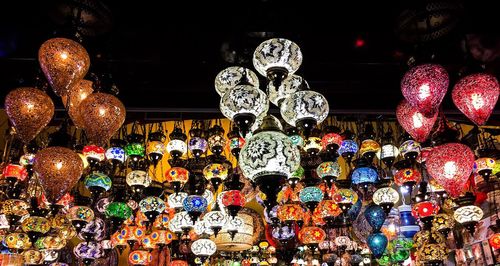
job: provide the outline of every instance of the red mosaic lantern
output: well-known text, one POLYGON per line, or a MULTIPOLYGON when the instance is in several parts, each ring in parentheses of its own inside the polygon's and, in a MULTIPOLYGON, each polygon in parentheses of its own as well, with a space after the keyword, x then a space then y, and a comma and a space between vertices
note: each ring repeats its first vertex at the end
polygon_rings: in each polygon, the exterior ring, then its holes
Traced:
POLYGON ((3 178, 6 178, 7 180, 11 180, 15 182, 16 180, 23 181, 27 178, 28 174, 27 170, 22 166, 17 164, 8 164, 3 170, 3 178))
POLYGON ((326 234, 324 230, 319 227, 313 226, 304 226, 299 232, 298 237, 300 242, 305 245, 313 245, 311 246, 317 245, 325 240, 326 236, 326 234))
POLYGON ((430 133, 437 118, 437 112, 436 112, 428 118, 411 105, 404 99, 397 107, 396 112, 397 120, 405 130, 407 132, 412 136, 412 138, 419 142, 423 142, 428 138, 430 133))
POLYGON ((329 134, 325 134, 321 140, 321 144, 323 148, 323 150, 326 150, 328 145, 335 144, 338 146, 336 147, 340 147, 341 143, 343 139, 341 135, 336 133, 327 133, 329 134))
POLYGON ((500 233, 496 233, 489 237, 489 243, 492 248, 496 250, 500 248, 500 233))
POLYGON ((406 72, 401 82, 401 90, 403 95, 409 103, 424 115, 429 117, 435 114, 447 91, 449 80, 448 74, 442 66, 434 64, 424 64, 412 68, 406 72))
POLYGON ((292 222, 302 220, 302 213, 304 212, 302 207, 298 204, 294 203, 290 203, 288 204, 280 205, 278 208, 277 214, 280 221, 289 223, 292 222))
POLYGON ((235 217, 240 209, 244 206, 246 202, 244 197, 241 191, 237 190, 231 190, 224 192, 222 196, 222 204, 228 209, 229 213, 232 217, 235 217))
POLYGON ((420 219, 433 216, 437 214, 440 208, 439 205, 438 205, 431 201, 426 201, 424 202, 416 203, 413 207, 412 211, 412 215, 415 217, 420 219))
POLYGON ((457 108, 473 122, 478 125, 484 125, 488 119, 497 102, 500 92, 500 87, 496 78, 490 74, 478 73, 467 76, 458 81, 452 92, 452 99, 457 108))
POLYGON ((409 185, 413 185, 420 182, 422 178, 420 173, 417 169, 409 168, 399 169, 395 174, 394 179, 395 183, 399 186, 409 185))
POLYGON ((450 196, 455 197, 460 195, 464 189, 467 182, 472 172, 474 163, 474 154, 468 146, 457 143, 449 143, 438 146, 433 149, 426 162, 426 167, 429 174, 448 192, 450 196))
POLYGON ((173 187, 175 192, 178 193, 180 190, 182 185, 183 185, 188 181, 189 177, 189 172, 185 168, 179 167, 173 167, 166 171, 165 176, 166 181, 170 182, 171 183, 173 187))

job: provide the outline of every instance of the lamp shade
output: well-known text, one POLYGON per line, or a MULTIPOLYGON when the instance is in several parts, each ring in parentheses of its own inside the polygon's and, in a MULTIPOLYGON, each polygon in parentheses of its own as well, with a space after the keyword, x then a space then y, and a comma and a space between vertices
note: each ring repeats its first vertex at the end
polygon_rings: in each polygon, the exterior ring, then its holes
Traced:
POLYGON ((51 226, 49 220, 43 217, 33 216, 31 216, 23 220, 21 227, 23 231, 27 233, 32 232, 43 234, 45 234, 50 230, 51 226))
POLYGON ((10 163, 12 164, 8 164, 3 168, 2 175, 3 173, 3 178, 13 178, 20 181, 24 181, 28 176, 28 171, 22 166, 18 164, 14 164, 10 163))
POLYGON ((313 226, 305 226, 299 231, 298 236, 300 242, 305 245, 317 245, 322 242, 326 239, 326 234, 324 230, 319 227, 313 226))
POLYGON ((381 258, 387 246, 388 242, 388 240, 386 236, 382 233, 378 232, 379 233, 374 233, 369 235, 367 239, 367 244, 375 258, 381 258))
POLYGON ((247 68, 235 66, 231 66, 223 70, 218 73, 215 79, 215 88, 217 92, 221 97, 229 90, 241 84, 246 82, 255 87, 259 88, 259 81, 257 75, 251 70, 247 68))
POLYGON ((100 172, 95 172, 85 177, 84 182, 85 186, 90 189, 95 188, 101 189, 105 191, 108 191, 111 187, 112 183, 111 178, 104 174, 100 172))
POLYGON ((133 170, 126 175, 126 181, 127 185, 132 186, 139 186, 148 187, 151 183, 151 179, 145 170, 133 170))
POLYGON ((402 168, 404 169, 397 170, 395 174, 394 179, 395 183, 399 186, 403 186, 407 184, 409 184, 413 185, 420 182, 422 178, 421 174, 420 173, 417 169, 409 168, 402 168))
POLYGON ((345 157, 347 154, 351 154, 353 155, 358 152, 358 147, 357 143, 353 140, 349 139, 344 139, 341 143, 338 152, 340 155, 345 157))
POLYGON ((399 194, 394 188, 390 187, 383 187, 378 189, 374 192, 374 193, 372 198, 374 203, 378 205, 390 203, 394 204, 398 202, 400 197, 399 194))
POLYGON ((306 187, 301 190, 299 194, 299 197, 302 203, 315 202, 320 202, 323 198, 324 195, 322 190, 319 188, 315 186, 309 186, 311 187, 306 187))
POLYGON ((189 195, 187 193, 183 192, 177 192, 179 193, 174 193, 168 196, 167 200, 168 202, 169 207, 172 208, 176 209, 183 208, 183 204, 184 198, 185 198, 189 195))
POLYGON ((316 172, 317 174, 320 178, 329 177, 334 177, 338 178, 341 174, 341 170, 340 166, 337 162, 327 161, 322 163, 316 168, 316 172))
POLYGON ((62 147, 48 147, 39 151, 36 155, 35 162, 33 166, 33 170, 39 177, 40 182, 44 189, 47 199, 53 203, 58 200, 76 184, 82 174, 83 169, 83 165, 82 161, 78 155, 70 149, 62 147))
POLYGON ((165 202, 161 199, 158 197, 152 196, 142 199, 139 203, 139 207, 141 212, 144 213, 149 212, 153 212, 162 213, 166 208, 165 202))
POLYGON ((114 160, 120 163, 122 163, 126 160, 126 156, 125 151, 122 147, 111 147, 107 149, 105 155, 107 160, 113 161, 114 160))
POLYGON ((454 87, 452 93, 452 98, 454 103, 461 112, 477 125, 484 125, 488 119, 498 100, 500 92, 500 87, 497 79, 489 74, 479 73, 467 76, 458 81, 454 87))
POLYGON ((208 204, 207 200, 203 197, 198 195, 189 195, 189 196, 185 198, 183 202, 184 210, 188 212, 197 212, 201 213, 205 211, 207 208, 208 204))
POLYGON ((126 111, 124 106, 120 100, 111 94, 97 92, 90 95, 81 102, 79 108, 79 113, 82 118, 83 127, 87 136, 92 143, 102 146, 107 143, 113 134, 121 127, 125 120, 126 111))
POLYGON ((287 177, 296 170, 297 170, 300 165, 300 153, 298 149, 284 133, 277 131, 261 131, 249 138, 240 152, 239 163, 244 176, 255 182, 260 177, 268 175, 287 177))
POLYGON ((211 163, 206 166, 203 170, 203 174, 206 179, 209 180, 213 178, 218 178, 222 180, 226 179, 228 175, 228 170, 223 164, 215 163, 211 163))
POLYGON ((93 220, 95 216, 94 217, 94 213, 92 209, 86 206, 75 206, 71 208, 70 208, 67 214, 68 219, 72 221, 84 221, 89 222, 93 220))
POLYGON ((374 232, 379 232, 386 219, 386 214, 380 206, 373 204, 367 207, 364 212, 364 215, 367 221, 370 225, 373 228, 374 232))
POLYGON ((458 222, 462 224, 464 224, 470 222, 479 222, 482 218, 484 214, 481 208, 473 205, 470 205, 466 206, 462 206, 455 210, 454 215, 454 219, 458 222))
POLYGON ((289 97, 294 93, 302 89, 302 87, 305 81, 301 76, 295 75, 291 75, 282 81, 278 89, 273 82, 269 82, 267 87, 268 91, 269 100, 275 105, 279 107, 282 102, 289 97))
POLYGON ((325 97, 321 94, 317 92, 310 90, 303 91, 298 91, 294 93, 288 98, 283 101, 280 108, 280 112, 283 118, 289 125, 294 126, 300 125, 301 121, 309 120, 314 121, 315 125, 321 123, 328 116, 329 110, 329 106, 328 102, 325 97))
POLYGON ((426 116, 431 116, 436 113, 437 109, 444 97, 448 88, 449 78, 447 72, 442 66, 434 64, 424 64, 422 65, 416 66, 407 71, 401 81, 401 90, 403 95, 411 106, 417 109, 421 113, 426 116))
POLYGON ((352 183, 357 185, 370 183, 371 184, 376 182, 378 178, 378 174, 376 170, 370 167, 361 167, 354 169, 354 170, 351 177, 352 179, 352 183))
POLYGON ((450 196, 455 197, 461 194, 464 189, 468 179, 472 172, 474 163, 474 154, 468 146, 458 143, 448 143, 435 147, 429 155, 426 161, 427 172, 448 192, 450 196))
POLYGON ((266 94, 262 91, 256 87, 249 85, 239 85, 227 91, 221 99, 220 104, 220 109, 223 115, 228 119, 233 120, 238 115, 249 114, 255 117, 259 117, 268 111, 269 105, 266 94))
POLYGON ((289 40, 281 38, 273 38, 275 39, 270 39, 263 42, 257 47, 253 55, 253 64, 256 70, 263 76, 268 76, 268 71, 275 69, 279 69, 289 75, 290 75, 296 72, 302 63, 302 54, 298 45, 289 40))
POLYGON ((27 143, 34 139, 39 132, 50 122, 54 114, 54 105, 50 97, 44 92, 35 88, 23 87, 10 91, 5 98, 5 110, 9 119, 9 120, 16 131, 17 137, 25 143, 27 143))
POLYGON ((104 256, 104 252, 100 244, 96 242, 82 242, 80 243, 74 247, 73 251, 76 256, 81 259, 85 259, 94 260, 100 258, 104 256))
POLYGON ((5 244, 8 248, 17 249, 26 249, 30 248, 32 244, 28 235, 24 233, 20 233, 14 232, 16 233, 11 233, 7 234, 4 238, 4 242, 5 244))
POLYGON ((82 101, 90 95, 93 91, 92 82, 88 80, 81 80, 65 95, 61 95, 61 99, 70 117, 74 124, 78 128, 83 129, 83 125, 82 118, 79 112, 79 106, 82 101))
POLYGON ((222 204, 227 207, 230 206, 244 206, 246 202, 244 196, 241 191, 237 190, 228 190, 230 191, 225 191, 222 196, 222 204))
POLYGON ((53 90, 59 96, 68 95, 70 91, 72 91, 74 87, 86 74, 90 66, 90 59, 88 54, 84 47, 78 43, 72 40, 64 38, 53 38, 44 42, 39 49, 38 55, 38 59, 41 68, 53 90))
POLYGON ((92 159, 94 159, 100 162, 101 160, 102 162, 105 158, 105 152, 104 148, 96 145, 86 145, 82 150, 82 152, 84 156, 87 160, 92 159))
POLYGON ((281 205, 278 208, 278 218, 283 222, 288 222, 297 221, 302 219, 303 209, 298 203, 289 203, 281 205))
POLYGON ((421 202, 417 203, 413 206, 412 213, 413 216, 420 219, 436 215, 438 212, 440 208, 435 202, 431 201, 423 201, 425 202, 421 202))
POLYGON ((436 112, 427 116, 426 116, 420 112, 413 106, 404 99, 397 107, 396 112, 396 116, 399 123, 416 141, 421 142, 425 141, 429 136, 432 129, 437 118, 438 113, 436 112))
POLYGON ((191 251, 192 251, 194 255, 199 256, 207 256, 207 257, 212 255, 216 252, 217 248, 215 243, 211 240, 207 239, 198 239, 191 244, 191 251))
POLYGON ((432 229, 442 233, 446 236, 448 231, 449 232, 452 228, 453 229, 455 223, 452 217, 449 215, 445 213, 438 213, 434 218, 432 224, 432 229))

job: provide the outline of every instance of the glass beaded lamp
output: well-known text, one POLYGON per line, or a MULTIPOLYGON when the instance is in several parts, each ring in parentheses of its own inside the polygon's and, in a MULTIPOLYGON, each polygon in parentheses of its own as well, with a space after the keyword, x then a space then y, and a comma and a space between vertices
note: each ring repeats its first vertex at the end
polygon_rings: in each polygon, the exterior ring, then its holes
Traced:
POLYGON ((437 214, 440 208, 434 201, 423 201, 413 205, 412 214, 415 217, 420 219, 424 224, 427 228, 430 228, 435 215, 437 214))
POLYGON ((215 191, 217 191, 222 181, 223 181, 227 178, 228 174, 228 170, 223 164, 215 163, 211 163, 206 166, 203 170, 203 174, 205 178, 211 182, 213 186, 215 191))
POLYGON ((215 79, 215 88, 218 94, 222 97, 229 90, 233 88, 238 85, 247 84, 251 85, 255 87, 259 87, 259 80, 256 74, 251 70, 247 68, 236 66, 232 66, 223 70, 218 73, 215 79))
POLYGON ((440 213, 436 215, 435 216, 432 223, 432 230, 435 230, 441 233, 447 238, 448 234, 453 228, 455 224, 454 220, 451 216, 446 213, 440 213))
POLYGON ((193 137, 189 140, 188 144, 188 148, 195 157, 199 157, 206 152, 208 146, 207 141, 207 140, 201 137, 193 137))
POLYGON ((104 254, 103 250, 100 244, 96 242, 82 242, 80 243, 74 247, 73 252, 77 258, 83 259, 82 260, 84 264, 85 265, 91 265, 96 259, 100 258, 105 255, 104 254))
POLYGON ((303 219, 302 218, 303 208, 297 203, 285 203, 287 204, 280 205, 278 208, 278 217, 281 221, 286 223, 290 226, 292 226, 294 222, 298 221, 303 219))
POLYGON ((84 147, 82 151, 84 156, 87 160, 89 163, 91 167, 95 167, 97 164, 105 159, 105 153, 106 151, 102 147, 95 145, 88 145, 84 147))
POLYGON ((24 233, 14 232, 15 233, 10 233, 5 236, 3 241, 8 248, 15 249, 26 249, 31 248, 32 244, 28 235, 24 233))
POLYGON ((500 247, 500 233, 495 233, 489 237, 489 243, 491 247, 495 250, 498 250, 500 247))
POLYGON ((148 219, 151 223, 154 221, 158 214, 162 213, 166 208, 165 202, 161 199, 158 197, 154 196, 150 196, 143 199, 139 202, 139 206, 140 210, 148 219))
POLYGON ((475 227, 477 224, 482 218, 484 214, 481 208, 473 205, 466 205, 468 206, 464 206, 460 207, 454 211, 454 219, 459 223, 463 225, 471 234, 472 235, 475 230, 475 227))
POLYGON ((117 165, 122 164, 125 162, 126 158, 125 150, 120 146, 118 146, 118 144, 113 145, 113 140, 111 140, 112 146, 106 150, 105 156, 107 160, 111 162, 112 165, 117 165))
POLYGON ((311 187, 306 187, 301 190, 299 194, 300 201, 306 205, 311 212, 312 214, 320 201, 322 200, 324 195, 323 191, 319 188, 315 186, 309 186, 311 187))
POLYGON ((26 168, 18 164, 16 164, 10 163, 5 166, 2 172, 3 176, 3 178, 5 178, 9 184, 13 184, 17 182, 18 181, 24 181, 28 176, 28 172, 26 168))
POLYGON ((361 142, 361 145, 359 149, 360 155, 362 156, 370 162, 372 161, 376 154, 380 152, 381 148, 379 143, 377 141, 370 139, 366 139, 361 142))
POLYGON ((208 227, 213 231, 215 237, 217 237, 218 233, 223 227, 227 222, 228 220, 227 216, 221 211, 217 210, 213 210, 203 215, 203 220, 208 227))
POLYGON ((126 203, 122 202, 110 202, 106 207, 105 214, 106 216, 111 218, 111 220, 116 219, 119 221, 123 221, 131 217, 133 212, 131 207, 129 207, 126 203))
POLYGON ((163 156, 166 151, 166 147, 164 143, 166 139, 166 137, 161 127, 158 131, 152 132, 148 134, 148 140, 147 147, 146 151, 149 159, 153 164, 156 168, 156 165, 160 162, 163 157, 163 156))
POLYGON ((310 90, 305 90, 296 92, 282 102, 280 109, 280 112, 284 120, 290 125, 294 127, 297 126, 303 131, 306 138, 310 135, 311 129, 325 120, 329 112, 329 104, 325 97, 320 93, 310 90))
POLYGON ((255 49, 253 56, 253 64, 256 70, 262 75, 266 77, 274 83, 274 87, 279 88, 282 82, 287 76, 296 73, 302 62, 302 54, 298 45, 289 40, 281 38, 273 38, 263 42, 255 49))
POLYGON ((245 177, 256 183, 267 198, 266 203, 270 206, 275 204, 278 193, 281 189, 283 181, 300 167, 300 153, 296 145, 294 145, 288 137, 279 130, 272 117, 266 116, 262 125, 247 141, 240 153, 239 160, 240 167, 245 177))
POLYGON ((281 226, 277 225, 279 226, 273 227, 272 232, 272 237, 280 241, 280 242, 284 242, 289 240, 295 237, 295 232, 292 227, 285 226, 281 226))
POLYGON ((354 140, 350 139, 344 139, 341 143, 341 144, 337 152, 349 162, 358 151, 358 146, 356 142, 354 140))
POLYGON ((288 136, 294 145, 295 145, 300 148, 302 148, 304 144, 304 140, 302 136, 300 134, 297 128, 293 127, 294 128, 290 128, 286 131, 288 136))
POLYGON ((207 200, 203 197, 198 195, 189 195, 189 196, 185 198, 183 202, 184 210, 187 211, 192 220, 193 224, 194 224, 200 215, 207 209, 208 205, 208 204, 207 200))
POLYGON ((51 228, 51 226, 49 220, 43 217, 33 216, 31 216, 25 219, 24 219, 21 225, 22 230, 28 234, 32 243, 35 243, 37 239, 48 232, 51 228))
POLYGON ((269 82, 267 87, 269 99, 272 103, 278 107, 280 107, 281 103, 286 99, 290 97, 295 92, 303 89, 309 86, 305 84, 306 82, 301 76, 295 75, 291 75, 282 81, 280 87, 276 88, 272 82, 269 82))
POLYGON ((449 79, 447 71, 442 66, 435 64, 422 64, 414 67, 407 71, 401 81, 401 91, 408 102, 426 116, 430 116, 438 111, 437 109, 445 95, 448 87, 449 79))
POLYGON ((179 192, 177 193, 173 193, 169 195, 167 199, 168 205, 171 208, 177 209, 181 209, 183 208, 183 204, 184 198, 185 198, 189 195, 187 193, 183 192, 179 192))
POLYGON ((128 260, 132 265, 149 265, 151 262, 153 258, 151 253, 145 250, 134 250, 129 253, 128 260))
POLYGON ((386 166, 391 167, 397 157, 398 157, 399 153, 399 149, 395 146, 392 144, 386 144, 381 147, 381 148, 380 152, 376 154, 379 159, 383 161, 386 166))
POLYGON ((337 204, 333 200, 329 199, 325 199, 321 201, 316 209, 318 212, 320 217, 326 222, 328 226, 333 226, 334 221, 335 217, 339 216, 342 212, 342 211, 337 204))
POLYGON ((138 192, 142 191, 145 187, 147 187, 151 184, 151 180, 149 176, 146 171, 142 170, 133 170, 126 175, 126 181, 127 185, 131 187, 134 192, 138 192))
POLYGON ((399 148, 399 151, 402 156, 406 159, 415 160, 421 152, 422 149, 421 144, 413 140, 407 140, 401 144, 399 148))
POLYGON ((77 231, 78 232, 89 222, 94 219, 94 213, 92 209, 86 206, 75 206, 71 208, 70 208, 67 214, 68 219, 69 219, 77 231))
POLYGON ((146 150, 143 143, 144 143, 144 135, 135 133, 133 133, 127 136, 128 145, 127 143, 124 148, 124 149, 129 161, 134 162, 136 162, 143 158, 146 150))
POLYGON ((322 242, 326 239, 326 234, 324 230, 319 227, 313 226, 305 226, 299 231, 298 235, 299 241, 303 244, 308 246, 312 248, 316 247, 322 242))
POLYGON ((420 173, 417 169, 409 168, 402 168, 404 169, 397 170, 395 174, 394 179, 395 182, 398 186, 407 188, 409 194, 411 195, 411 190, 415 185, 421 181, 422 177, 420 173))
POLYGON ((498 99, 500 92, 500 86, 497 79, 493 75, 482 73, 476 73, 464 77, 455 84, 452 93, 452 98, 456 107, 472 121, 479 126, 484 125, 488 119, 494 108, 498 99))
POLYGON ((342 142, 343 138, 339 133, 340 133, 338 128, 332 127, 327 127, 326 131, 327 131, 325 135, 322 137, 321 142, 323 149, 324 150, 334 155, 336 154, 342 142))
POLYGON ((445 246, 441 244, 427 242, 417 251, 418 261, 419 262, 425 265, 438 265, 442 263, 443 263, 443 261, 447 259, 448 255, 445 249, 445 246))
POLYGON ((110 177, 101 172, 94 172, 85 177, 84 183, 86 187, 90 190, 92 194, 97 196, 104 192, 109 190, 111 188, 112 182, 110 177))
POLYGON ((303 148, 304 150, 305 151, 312 156, 317 155, 322 149, 321 140, 319 137, 315 137, 311 136, 312 137, 308 137, 304 142, 303 148))
POLYGON ((358 194, 354 191, 352 189, 346 188, 340 188, 332 195, 332 199, 337 203, 344 213, 345 213, 349 210, 350 210, 354 203, 358 202, 358 194))
POLYGON ((376 170, 375 170, 371 167, 366 167, 362 166, 364 167, 355 168, 351 175, 352 183, 356 185, 358 185, 366 189, 370 184, 374 184, 378 179, 378 174, 376 170))
POLYGON ((225 117, 233 121, 240 130, 240 131, 244 137, 257 118, 268 112, 269 104, 266 94, 258 88, 250 85, 238 85, 227 92, 220 100, 220 110, 225 117))
POLYGON ((237 128, 233 126, 233 130, 232 131, 228 132, 227 136, 229 140, 227 143, 228 148, 231 152, 231 154, 237 158, 239 157, 239 153, 244 145, 245 143, 245 139, 241 137, 237 128))
POLYGON ((222 154, 223 150, 226 145, 226 139, 224 136, 224 130, 221 126, 217 125, 214 125, 209 131, 208 143, 208 147, 209 147, 212 153, 218 156, 222 154))
POLYGON ((396 109, 396 116, 399 123, 404 129, 415 140, 420 142, 424 142, 430 135, 432 129, 437 119, 438 111, 427 117, 406 101, 402 100, 396 109))
POLYGON ((38 250, 30 249, 32 250, 27 250, 22 252, 22 256, 24 257, 24 265, 39 265, 43 263, 45 258, 44 257, 42 253, 38 250))
POLYGON ((328 186, 330 188, 332 187, 333 183, 341 174, 341 170, 340 166, 337 162, 327 161, 320 163, 316 169, 317 176, 321 178, 322 178, 328 186))
POLYGON ((391 187, 384 187, 377 189, 374 193, 372 198, 374 203, 382 207, 388 216, 393 206, 398 202, 400 197, 398 191, 391 187))
POLYGON ((171 183, 173 187, 175 192, 178 193, 183 185, 188 181, 189 177, 189 171, 182 167, 173 167, 166 171, 165 176, 166 180, 171 183))
POLYGON ((228 210, 229 215, 234 218, 242 207, 246 204, 244 196, 240 190, 228 190, 223 193, 222 198, 222 203, 228 210))
POLYGON ((375 233, 373 233, 368 236, 367 241, 368 246, 370 249, 375 258, 380 258, 383 254, 386 248, 388 243, 388 239, 387 238, 383 233, 379 232, 375 233))
POLYGON ((217 251, 217 247, 213 241, 209 239, 198 239, 191 244, 191 252, 196 256, 201 259, 203 263, 207 258, 211 256, 217 251))
POLYGON ((169 134, 170 140, 167 144, 166 147, 167 152, 170 154, 173 159, 177 159, 186 154, 187 152, 187 147, 188 149, 186 142, 187 137, 182 131, 182 129, 175 127, 171 133, 169 134))

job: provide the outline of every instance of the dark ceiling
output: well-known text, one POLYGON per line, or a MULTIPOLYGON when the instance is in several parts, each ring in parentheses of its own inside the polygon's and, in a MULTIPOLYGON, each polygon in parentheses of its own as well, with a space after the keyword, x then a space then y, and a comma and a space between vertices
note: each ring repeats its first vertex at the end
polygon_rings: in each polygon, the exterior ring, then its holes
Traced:
MULTIPOLYGON (((464 68, 470 72, 481 63, 498 77, 500 72, 499 61, 500 52, 499 21, 494 1, 397 1, 405 4, 381 4, 385 1, 340 1, 302 1, 298 2, 269 0, 217 1, 205 1, 201 4, 194 1, 162 2, 145 0, 139 1, 101 1, 102 5, 89 0, 28 1, 11 1, 12 8, 2 8, 5 13, 0 19, 0 84, 3 98, 8 90, 20 85, 29 85, 39 70, 36 59, 38 48, 43 41, 53 36, 63 35, 66 28, 62 24, 65 7, 80 4, 87 8, 86 19, 93 19, 97 26, 89 30, 98 36, 86 36, 83 41, 92 58, 91 71, 97 74, 112 74, 112 80, 120 90, 119 96, 129 110, 146 110, 152 113, 164 111, 177 111, 173 113, 161 113, 162 118, 175 117, 191 113, 217 113, 219 98, 213 87, 213 81, 217 73, 224 68, 235 64, 251 67, 252 50, 262 41, 272 36, 289 38, 300 46, 304 56, 303 64, 297 73, 305 78, 313 89, 325 94, 333 111, 345 113, 368 112, 392 113, 400 99, 399 81, 407 68, 406 61, 415 54, 418 61, 427 61, 433 53, 435 62, 442 64, 449 70, 452 85, 464 68), (416 24, 419 29, 418 34, 413 30, 416 24)), ((457 112, 448 94, 443 108, 451 113, 457 112)))

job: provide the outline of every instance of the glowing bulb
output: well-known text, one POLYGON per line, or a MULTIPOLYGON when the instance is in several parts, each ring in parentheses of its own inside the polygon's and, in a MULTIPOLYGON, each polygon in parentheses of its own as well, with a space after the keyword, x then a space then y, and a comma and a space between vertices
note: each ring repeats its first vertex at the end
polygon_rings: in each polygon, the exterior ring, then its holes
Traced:
POLYGON ((81 93, 80 96, 80 100, 83 100, 88 96, 87 93, 81 93))
POLYGON ((423 122, 423 117, 421 113, 417 112, 416 111, 412 117, 414 126, 414 128, 421 128, 423 125, 422 120, 423 122))
POLYGON ((60 59, 66 60, 68 58, 68 54, 65 52, 61 52, 60 57, 62 58, 60 59))
POLYGON ((55 165, 55 167, 58 169, 56 170, 60 170, 62 168, 63 164, 62 162, 57 162, 55 165))
POLYGON ((104 116, 106 112, 107 111, 103 108, 100 108, 99 110, 99 114, 100 116, 104 116))
POLYGON ((27 103, 26 106, 30 112, 34 107, 34 104, 32 103, 27 103))
POLYGON ((418 95, 420 99, 425 99, 430 96, 430 88, 428 84, 426 82, 419 87, 419 93, 418 95))
POLYGON ((484 101, 482 95, 481 95, 477 93, 473 93, 472 95, 471 93, 471 102, 474 108, 474 109, 478 110, 482 108, 484 105, 484 101))
POLYGON ((396 227, 394 223, 392 222, 388 225, 387 229, 391 234, 392 235, 396 233, 396 227))
POLYGON ((444 169, 444 174, 446 178, 451 179, 455 177, 457 171, 457 167, 455 163, 456 162, 450 161, 446 163, 445 162, 444 169))

